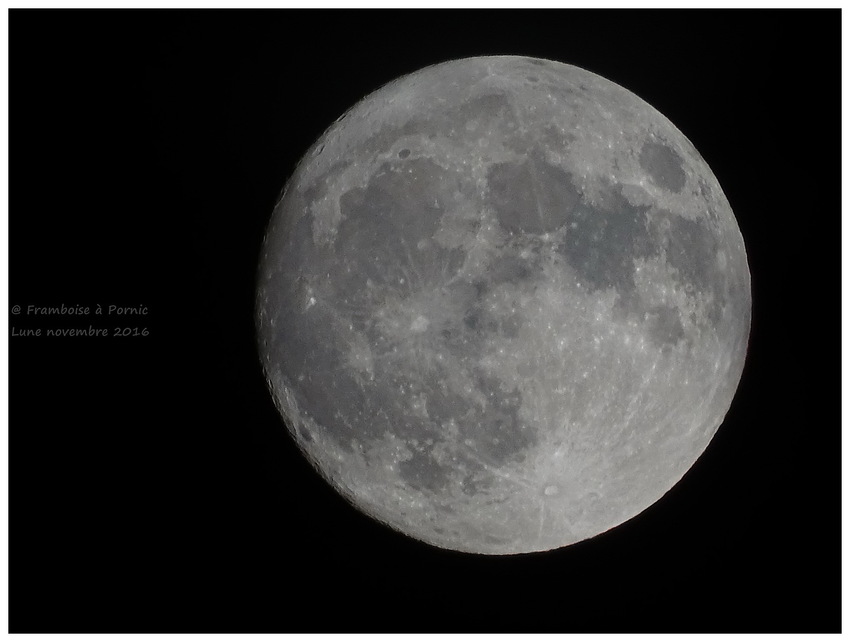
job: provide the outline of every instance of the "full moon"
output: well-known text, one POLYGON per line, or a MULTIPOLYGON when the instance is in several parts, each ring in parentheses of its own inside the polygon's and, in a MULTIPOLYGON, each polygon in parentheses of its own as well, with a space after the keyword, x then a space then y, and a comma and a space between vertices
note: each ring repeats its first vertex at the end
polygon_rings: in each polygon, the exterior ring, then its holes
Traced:
POLYGON ((744 366, 751 316, 750 278, 744 243, 731 208, 713 172, 688 139, 658 111, 626 89, 589 71, 555 61, 500 55, 449 61, 403 76, 366 97, 331 125, 299 163, 274 210, 261 253, 257 290, 256 321, 260 356, 274 401, 301 451, 332 486, 360 511, 409 536, 438 547, 479 554, 518 554, 564 547, 614 528, 651 506, 680 480, 709 444, 730 406, 744 366))

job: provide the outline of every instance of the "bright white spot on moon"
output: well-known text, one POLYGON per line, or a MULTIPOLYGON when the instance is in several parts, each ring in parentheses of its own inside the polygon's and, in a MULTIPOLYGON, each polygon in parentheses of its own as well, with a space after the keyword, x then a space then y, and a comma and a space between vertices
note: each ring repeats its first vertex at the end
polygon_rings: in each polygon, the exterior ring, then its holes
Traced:
POLYGON ((428 326, 428 320, 424 316, 420 315, 414 319, 411 325, 411 329, 413 332, 420 333, 426 330, 428 326))

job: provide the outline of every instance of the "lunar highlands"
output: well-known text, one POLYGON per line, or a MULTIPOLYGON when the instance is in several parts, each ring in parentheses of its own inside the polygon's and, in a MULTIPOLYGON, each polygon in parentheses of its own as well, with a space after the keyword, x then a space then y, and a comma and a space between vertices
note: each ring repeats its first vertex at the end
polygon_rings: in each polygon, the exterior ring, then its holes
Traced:
POLYGON ((256 314, 260 355, 274 400, 300 449, 328 482, 361 511, 407 535, 436 546, 470 553, 511 554, 550 550, 593 537, 632 518, 662 497, 692 467, 725 417, 742 373, 751 323, 750 279, 744 244, 730 206, 710 168, 687 138, 654 108, 624 88, 586 70, 547 60, 502 55, 450 61, 405 76, 372 93, 337 120, 301 160, 275 208, 261 253, 256 314))

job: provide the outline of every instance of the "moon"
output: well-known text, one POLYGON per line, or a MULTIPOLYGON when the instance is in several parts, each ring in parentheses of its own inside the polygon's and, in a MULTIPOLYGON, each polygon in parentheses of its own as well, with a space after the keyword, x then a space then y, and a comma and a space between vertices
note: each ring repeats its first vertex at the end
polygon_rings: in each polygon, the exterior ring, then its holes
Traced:
POLYGON ((678 482, 706 448, 729 409, 744 366, 751 319, 750 278, 744 242, 729 203, 711 169, 686 137, 658 111, 629 91, 594 73, 560 62, 515 56, 456 59, 403 76, 369 95, 334 122, 300 161, 275 208, 262 247, 256 296, 258 350, 272 396, 297 445, 321 475, 356 508, 400 532, 434 546, 471 553, 502 555, 551 550, 594 537, 640 514, 678 482))

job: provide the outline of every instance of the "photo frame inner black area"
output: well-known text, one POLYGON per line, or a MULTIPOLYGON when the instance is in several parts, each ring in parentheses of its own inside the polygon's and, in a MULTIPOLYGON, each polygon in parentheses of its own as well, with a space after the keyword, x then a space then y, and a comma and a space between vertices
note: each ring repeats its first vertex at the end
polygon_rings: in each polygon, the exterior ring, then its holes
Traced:
POLYGON ((573 11, 569 10, 263 11, 13 10, 9 17, 9 304, 9 386, 9 586, 10 632, 835 632, 840 630, 840 484, 839 355, 827 345, 839 341, 839 11, 573 11), (257 267, 263 235, 284 183, 308 148, 336 118, 369 92, 406 73, 457 57, 514 54, 557 60, 590 70, 627 88, 660 110, 687 136, 714 171, 739 222, 752 275, 753 323, 744 375, 726 420, 695 467, 658 503, 615 530, 562 550, 518 556, 480 556, 447 551, 413 541, 356 512, 309 467, 276 412, 257 355, 253 313, 257 267), (313 616, 322 599, 334 601, 328 617, 313 616), (106 335, 56 334, 56 330, 106 330, 106 335), (292 34, 312 34, 308 52, 292 34))

